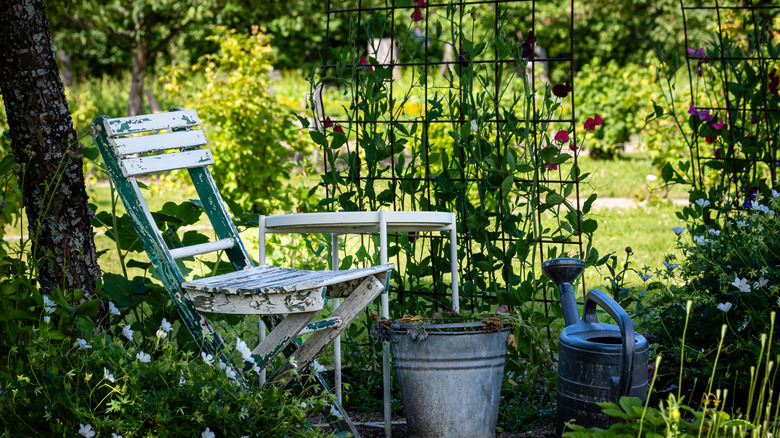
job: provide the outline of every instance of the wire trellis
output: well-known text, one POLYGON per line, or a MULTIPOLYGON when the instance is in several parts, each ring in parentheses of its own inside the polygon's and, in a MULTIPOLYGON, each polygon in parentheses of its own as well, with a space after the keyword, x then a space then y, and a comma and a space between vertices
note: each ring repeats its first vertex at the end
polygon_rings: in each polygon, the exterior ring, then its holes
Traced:
MULTIPOLYGON (((577 158, 573 81, 573 0, 563 2, 568 8, 568 52, 547 54, 538 48, 544 43, 537 40, 536 1, 485 0, 438 3, 421 0, 329 0, 326 13, 328 22, 324 62, 314 94, 316 124, 325 135, 318 138, 326 158, 323 177, 328 208, 348 210, 409 210, 457 211, 461 294, 465 308, 473 311, 494 310, 497 305, 517 305, 531 301, 538 302, 546 315, 558 304, 539 279, 542 260, 558 256, 583 257, 583 231, 590 203, 580 203, 580 175, 577 158), (553 140, 554 132, 567 131, 566 142, 553 140), (331 35, 332 28, 349 29, 349 35, 331 35)), ((396 234, 391 252, 397 267, 391 286, 392 299, 404 312, 426 308, 447 309, 449 257, 441 235, 396 234)))

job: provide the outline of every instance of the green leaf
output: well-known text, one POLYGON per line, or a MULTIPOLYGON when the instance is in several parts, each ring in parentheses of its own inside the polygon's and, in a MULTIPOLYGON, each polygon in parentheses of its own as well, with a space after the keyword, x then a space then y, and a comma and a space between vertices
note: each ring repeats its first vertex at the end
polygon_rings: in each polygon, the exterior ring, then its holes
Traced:
POLYGON ((79 305, 76 309, 76 314, 81 316, 92 317, 96 316, 98 312, 101 300, 98 298, 83 303, 79 305))
POLYGON ((564 202, 565 198, 561 195, 557 193, 549 193, 545 199, 545 203, 552 205, 558 205, 564 202))

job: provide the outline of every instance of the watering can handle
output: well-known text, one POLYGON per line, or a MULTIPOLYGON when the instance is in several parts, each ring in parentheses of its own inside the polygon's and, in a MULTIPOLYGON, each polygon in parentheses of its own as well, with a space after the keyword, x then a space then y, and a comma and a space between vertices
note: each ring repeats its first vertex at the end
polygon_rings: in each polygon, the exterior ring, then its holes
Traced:
POLYGON ((584 303, 584 308, 582 320, 587 323, 598 323, 596 309, 596 305, 601 306, 617 322, 620 329, 622 340, 622 366, 619 384, 619 396, 628 396, 632 387, 632 383, 633 365, 635 353, 635 339, 633 325, 631 319, 622 307, 612 298, 602 291, 595 289, 591 289, 587 294, 584 303))

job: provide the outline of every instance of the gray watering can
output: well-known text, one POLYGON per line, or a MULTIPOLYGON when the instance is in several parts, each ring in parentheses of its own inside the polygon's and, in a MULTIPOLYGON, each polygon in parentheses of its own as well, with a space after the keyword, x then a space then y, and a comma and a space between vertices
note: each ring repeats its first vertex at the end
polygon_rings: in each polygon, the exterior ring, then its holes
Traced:
POLYGON ((617 420, 603 413, 597 403, 607 401, 617 402, 621 396, 634 396, 646 401, 648 386, 647 372, 649 355, 647 339, 634 331, 632 321, 623 308, 607 294, 599 290, 592 289, 585 295, 583 315, 580 319, 572 284, 584 270, 584 261, 572 258, 560 258, 546 261, 542 265, 542 271, 558 286, 566 326, 560 336, 559 348, 556 434, 561 437, 566 421, 587 427, 607 428, 617 420), (602 307, 618 324, 599 323, 597 316, 597 307, 602 307))

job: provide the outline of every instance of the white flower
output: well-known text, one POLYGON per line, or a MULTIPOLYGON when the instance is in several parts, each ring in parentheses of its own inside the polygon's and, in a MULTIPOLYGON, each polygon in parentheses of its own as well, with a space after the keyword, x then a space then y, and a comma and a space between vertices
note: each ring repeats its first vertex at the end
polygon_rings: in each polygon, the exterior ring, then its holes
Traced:
POLYGON ((123 436, 112 432, 112 438, 124 438, 123 436))
POLYGON ((768 207, 760 204, 759 202, 755 201, 751 201, 751 207, 756 210, 770 215, 774 215, 774 211, 769 209, 768 207))
POLYGON ((327 369, 317 361, 315 359, 313 362, 313 367, 315 371, 320 373, 328 371, 327 370, 327 369))
POLYGON ((741 291, 746 293, 751 291, 751 287, 750 286, 747 282, 747 278, 743 278, 735 277, 735 279, 731 284, 737 288, 741 291))
POLYGON ((643 274, 639 276, 643 281, 647 281, 648 279, 652 278, 652 275, 650 274, 643 274))
POLYGON ((172 326, 170 322, 168 322, 166 318, 163 318, 161 324, 161 329, 166 332, 170 332, 173 330, 172 326))
POLYGON ((712 229, 708 229, 708 233, 711 235, 718 236, 722 233, 721 232, 720 230, 712 229))
POLYGON ((678 226, 678 227, 671 228, 671 229, 676 235, 680 235, 681 234, 685 231, 685 228, 681 227, 678 226))
POLYGON ((218 365, 220 369, 224 369, 226 368, 226 364, 220 359, 219 358, 218 365))
POLYGON ((108 380, 113 383, 115 382, 115 380, 114 376, 110 373, 108 369, 104 367, 104 378, 108 380))
POLYGON ((113 302, 109 302, 109 312, 114 315, 121 315, 121 313, 117 307, 115 306, 113 302))
POLYGON ((204 352, 202 352, 201 355, 203 359, 206 364, 211 365, 213 364, 214 360, 213 356, 211 354, 207 354, 204 352))
POLYGON ((201 437, 202 438, 215 438, 215 433, 211 431, 209 427, 208 427, 202 432, 201 437))
POLYGON ((77 338, 77 342, 80 349, 88 349, 93 347, 86 341, 87 340, 81 338, 77 338))
POLYGON ((142 351, 139 353, 137 353, 136 357, 139 361, 143 363, 147 363, 150 362, 151 358, 150 355, 142 351))
POLYGON ((246 343, 239 338, 237 338, 237 344, 236 349, 241 353, 243 358, 245 362, 255 363, 251 350, 248 347, 246 343))
POLYGON ((709 239, 708 239, 703 236, 694 236, 693 238, 694 242, 698 244, 699 245, 704 245, 708 243, 709 241, 709 239))
POLYGON ((45 323, 49 323, 51 319, 52 318, 48 316, 44 316, 43 319, 45 323))
POLYGON ((680 264, 675 264, 664 262, 663 263, 663 264, 667 269, 672 270, 680 266, 678 265, 680 264))
POLYGON ((128 324, 123 327, 123 334, 128 340, 133 341, 133 332, 130 325, 128 324))
POLYGON ((758 280, 753 283, 753 288, 756 289, 762 288, 766 286, 768 283, 768 279, 764 278, 765 277, 760 277, 758 280))
POLYGON ((698 199, 694 202, 701 207, 705 207, 710 205, 710 201, 705 199, 698 199))
POLYGON ((92 430, 92 429, 91 425, 87 424, 88 425, 80 424, 79 432, 78 433, 83 436, 89 438, 96 436, 96 432, 92 430))
POLYGON ((231 379, 236 380, 237 376, 237 372, 230 367, 227 367, 225 371, 227 376, 231 379))
POLYGON ((774 198, 778 198, 776 197, 780 196, 780 193, 779 193, 773 189, 772 190, 772 197, 774 198))
POLYGON ((43 295, 44 308, 47 313, 53 313, 56 309, 57 304, 50 299, 47 295, 43 295))
POLYGON ((746 221, 742 220, 739 220, 735 222, 742 227, 748 227, 748 223, 746 221))
POLYGON ((159 329, 158 331, 157 329, 156 335, 157 337, 162 339, 167 337, 167 333, 161 329, 159 329))
POLYGON ((744 330, 747 326, 749 322, 749 321, 746 315, 744 321, 743 319, 743 324, 738 328, 738 332, 740 332, 744 330))
POLYGON ((471 120, 470 123, 471 131, 475 133, 478 132, 478 125, 476 120, 471 120))
POLYGON ((722 303, 717 306, 717 308, 725 313, 726 312, 727 312, 731 309, 732 305, 732 303, 730 302, 725 302, 727 303, 722 303))

